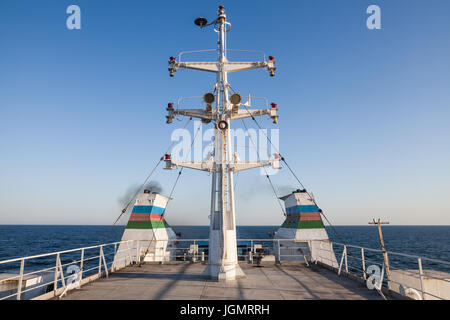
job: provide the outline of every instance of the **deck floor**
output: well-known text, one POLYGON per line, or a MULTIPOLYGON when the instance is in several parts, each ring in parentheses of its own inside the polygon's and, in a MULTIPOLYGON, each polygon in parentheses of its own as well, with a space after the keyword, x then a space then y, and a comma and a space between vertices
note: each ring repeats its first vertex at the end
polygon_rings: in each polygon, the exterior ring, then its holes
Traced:
POLYGON ((362 284, 347 278, 341 278, 331 271, 315 265, 309 268, 300 263, 290 262, 279 265, 272 263, 266 263, 261 267, 257 267, 241 262, 241 267, 246 274, 246 278, 225 282, 219 282, 207 279, 201 275, 206 265, 199 263, 171 262, 162 265, 156 264, 145 264, 140 267, 134 266, 127 267, 104 278, 85 285, 68 293, 63 299, 74 300, 114 300, 118 299, 133 300, 159 300, 163 299, 180 300, 188 300, 229 299, 238 300, 243 299, 268 300, 339 299, 354 300, 378 299, 382 298, 374 291, 369 290, 362 284))

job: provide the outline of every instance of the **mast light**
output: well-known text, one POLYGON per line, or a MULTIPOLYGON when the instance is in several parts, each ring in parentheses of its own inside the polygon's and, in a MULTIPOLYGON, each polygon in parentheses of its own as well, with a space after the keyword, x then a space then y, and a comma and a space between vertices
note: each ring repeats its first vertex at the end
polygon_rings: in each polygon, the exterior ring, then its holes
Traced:
POLYGON ((233 93, 235 94, 232 94, 230 98, 230 102, 234 105, 238 105, 240 104, 242 99, 240 95, 237 93, 233 93))
POLYGON ((215 97, 213 93, 207 92, 209 93, 204 94, 203 98, 204 102, 208 104, 212 104, 215 100, 215 97))

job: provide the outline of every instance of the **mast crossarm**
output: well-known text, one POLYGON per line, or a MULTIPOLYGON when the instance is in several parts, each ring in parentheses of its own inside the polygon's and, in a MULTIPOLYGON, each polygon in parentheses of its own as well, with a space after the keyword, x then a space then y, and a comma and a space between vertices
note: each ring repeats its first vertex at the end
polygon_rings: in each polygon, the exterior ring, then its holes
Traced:
POLYGON ((268 166, 272 166, 273 169, 281 169, 280 162, 280 155, 276 154, 274 159, 267 160, 261 161, 242 161, 238 159, 237 158, 236 160, 237 156, 235 153, 235 160, 229 164, 229 169, 235 172, 247 170, 260 167, 268 166))
POLYGON ((229 73, 234 72, 248 70, 268 67, 268 63, 266 62, 226 62, 224 66, 224 70, 229 73))
POLYGON ((174 64, 174 71, 179 68, 191 69, 195 70, 211 72, 217 72, 219 71, 218 64, 217 62, 178 62, 174 64))
POLYGON ((215 115, 213 112, 209 112, 204 109, 167 109, 169 113, 167 117, 171 119, 172 119, 177 115, 185 116, 203 119, 206 120, 211 120, 215 119, 215 115))
POLYGON ((231 62, 229 61, 220 63, 218 62, 181 62, 169 61, 169 72, 172 77, 174 73, 179 68, 189 69, 201 71, 212 72, 221 72, 221 65, 223 65, 223 71, 228 73, 261 68, 265 68, 273 75, 276 68, 273 60, 257 62, 231 62))
POLYGON ((196 170, 211 172, 213 172, 215 168, 214 163, 212 158, 206 161, 180 161, 180 162, 165 158, 166 167, 163 169, 170 170, 179 167, 183 167, 196 170))
POLYGON ((269 116, 274 120, 278 118, 277 112, 277 108, 259 109, 250 109, 247 108, 243 109, 238 109, 238 111, 234 113, 232 113, 231 118, 231 120, 235 120, 247 118, 251 117, 267 115, 269 116))

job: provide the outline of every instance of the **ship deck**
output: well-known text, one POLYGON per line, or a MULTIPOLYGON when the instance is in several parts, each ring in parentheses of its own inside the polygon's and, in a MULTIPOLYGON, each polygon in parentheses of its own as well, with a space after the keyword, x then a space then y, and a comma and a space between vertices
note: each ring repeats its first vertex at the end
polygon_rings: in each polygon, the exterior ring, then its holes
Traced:
POLYGON ((201 275, 206 266, 201 263, 177 262, 161 264, 145 264, 141 266, 130 266, 111 274, 106 278, 102 278, 71 291, 62 299, 67 300, 171 300, 219 300, 223 299, 238 300, 246 299, 257 300, 295 300, 326 299, 355 300, 382 299, 377 292, 368 289, 361 283, 338 275, 322 267, 314 265, 308 267, 299 262, 288 262, 278 265, 271 263, 265 263, 258 267, 245 263, 240 264, 246 276, 245 278, 226 282, 219 282, 208 279, 201 275))

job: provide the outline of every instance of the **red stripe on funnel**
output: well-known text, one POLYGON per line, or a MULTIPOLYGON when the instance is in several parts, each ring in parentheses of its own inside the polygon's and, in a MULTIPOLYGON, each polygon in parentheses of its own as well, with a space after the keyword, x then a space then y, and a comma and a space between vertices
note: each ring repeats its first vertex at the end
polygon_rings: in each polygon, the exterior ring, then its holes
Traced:
POLYGON ((164 221, 164 215, 157 214, 141 213, 132 213, 130 216, 129 222, 130 221, 164 221))

